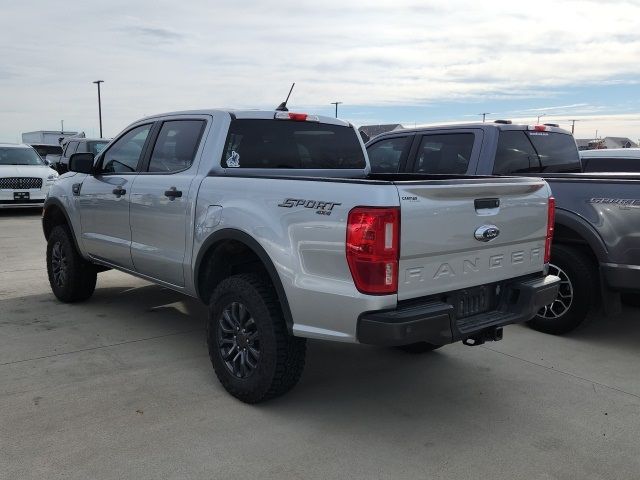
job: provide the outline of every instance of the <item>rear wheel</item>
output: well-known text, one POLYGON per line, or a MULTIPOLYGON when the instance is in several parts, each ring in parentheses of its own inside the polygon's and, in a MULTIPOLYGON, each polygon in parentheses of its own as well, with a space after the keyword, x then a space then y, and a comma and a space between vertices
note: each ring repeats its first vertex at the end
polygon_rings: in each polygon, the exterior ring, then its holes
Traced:
POLYGON ((91 297, 95 289, 97 277, 97 271, 94 265, 82 258, 75 246, 70 230, 65 226, 55 226, 49 236, 47 246, 47 272, 51 288, 55 296, 60 300, 67 303, 83 301, 91 297))
POLYGON ((258 403, 286 393, 298 382, 304 367, 306 348, 306 339, 294 337, 288 332, 276 293, 271 284, 256 274, 239 274, 222 281, 215 290, 211 298, 207 328, 207 340, 210 358, 217 376, 224 387, 230 394, 247 403, 258 403))
POLYGON ((437 345, 425 342, 419 342, 411 344, 395 347, 407 353, 414 354, 418 354, 430 352, 439 348, 444 345, 437 345))
POLYGON ((598 284, 595 269, 591 260, 580 250, 562 245, 555 245, 553 249, 549 269, 549 274, 558 276, 561 282, 558 295, 552 303, 542 308, 534 318, 528 323, 531 328, 545 333, 556 334, 561 334, 569 332, 584 324, 596 302, 598 295, 598 284))

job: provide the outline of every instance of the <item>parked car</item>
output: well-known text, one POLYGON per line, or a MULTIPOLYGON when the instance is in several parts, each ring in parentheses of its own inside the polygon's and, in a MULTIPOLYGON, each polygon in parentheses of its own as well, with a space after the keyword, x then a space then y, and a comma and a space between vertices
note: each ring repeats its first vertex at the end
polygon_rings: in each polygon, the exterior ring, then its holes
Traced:
POLYGON ((58 177, 58 173, 46 165, 35 149, 28 145, 22 144, 12 144, 0 143, 0 208, 39 207, 43 205, 49 189, 58 177))
POLYGON ((584 172, 633 172, 640 173, 640 148, 620 148, 618 149, 601 149, 580 151, 580 156, 584 172))
POLYGON ((205 110, 148 117, 129 126, 94 159, 93 153, 75 153, 70 160, 71 174, 61 176, 48 197, 43 217, 49 279, 54 295, 63 302, 83 301, 92 295, 100 269, 115 268, 202 300, 209 305, 207 340, 211 362, 222 385, 233 395, 246 402, 258 402, 286 392, 299 380, 304 364, 306 338, 395 346, 414 352, 428 351, 459 340, 471 345, 501 338, 503 325, 526 321, 557 295, 559 278, 545 274, 552 232, 553 203, 547 183, 537 178, 483 178, 456 176, 441 178, 425 175, 367 178, 369 170, 365 149, 354 126, 337 119, 283 111, 237 111, 205 110))
POLYGON ((569 132, 550 125, 514 125, 507 121, 488 123, 450 125, 394 131, 375 137, 367 145, 372 172, 474 175, 531 175, 544 178, 550 185, 556 201, 556 225, 549 272, 562 279, 558 296, 553 302, 542 309, 530 323, 533 328, 548 333, 566 333, 581 325, 595 307, 601 304, 609 314, 620 309, 620 293, 640 292, 640 245, 637 240, 640 229, 640 175, 603 173, 599 174, 581 174, 581 166, 575 141, 569 132))
POLYGON ((68 172, 68 164, 70 156, 76 153, 91 153, 95 155, 99 154, 106 146, 110 140, 102 139, 76 138, 69 138, 64 145, 64 150, 59 160, 55 165, 56 170, 61 174, 68 172))

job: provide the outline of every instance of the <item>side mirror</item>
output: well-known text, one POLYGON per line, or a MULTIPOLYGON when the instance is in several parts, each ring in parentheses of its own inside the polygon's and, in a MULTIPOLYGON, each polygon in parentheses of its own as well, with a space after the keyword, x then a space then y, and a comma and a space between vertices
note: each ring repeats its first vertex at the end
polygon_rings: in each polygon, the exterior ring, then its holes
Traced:
POLYGON ((69 171, 80 173, 91 174, 93 170, 94 158, 93 153, 73 153, 70 158, 68 167, 69 171))

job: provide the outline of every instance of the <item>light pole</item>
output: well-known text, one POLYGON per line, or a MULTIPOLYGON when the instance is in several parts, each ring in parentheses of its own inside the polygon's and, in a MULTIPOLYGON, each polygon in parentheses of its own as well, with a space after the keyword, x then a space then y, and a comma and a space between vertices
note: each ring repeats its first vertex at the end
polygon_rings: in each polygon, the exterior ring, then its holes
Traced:
POLYGON ((335 117, 338 118, 338 105, 344 103, 342 102, 337 101, 335 102, 329 102, 334 105, 335 105, 335 117))
POLYGON ((575 126, 575 122, 579 121, 581 120, 575 119, 569 119, 568 121, 572 123, 571 132, 573 134, 574 134, 575 126))
POLYGON ((547 115, 548 114, 544 113, 539 115, 538 114, 537 120, 537 124, 541 123, 540 122, 540 118, 547 115))
POLYGON ((485 123, 486 114, 487 115, 492 114, 489 112, 481 112, 483 113, 479 113, 478 115, 482 115, 482 122, 485 123))
POLYGON ((99 80, 91 82, 97 85, 98 97, 99 118, 99 124, 100 138, 102 138, 102 126, 101 105, 100 84, 105 82, 102 80, 99 80))

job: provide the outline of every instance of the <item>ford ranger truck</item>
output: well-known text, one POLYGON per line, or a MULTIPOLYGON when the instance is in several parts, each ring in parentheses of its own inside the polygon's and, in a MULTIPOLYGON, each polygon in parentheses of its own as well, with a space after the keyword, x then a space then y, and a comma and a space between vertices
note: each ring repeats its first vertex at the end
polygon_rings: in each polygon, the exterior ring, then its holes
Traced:
POLYGON ((546 333, 561 334, 571 332, 595 317, 595 313, 615 314, 620 311, 620 297, 637 304, 640 296, 640 173, 583 173, 576 144, 572 134, 554 124, 536 125, 516 125, 507 120, 492 122, 422 127, 385 133, 372 139, 367 146, 372 171, 380 175, 392 173, 395 179, 398 172, 465 175, 519 175, 542 177, 549 183, 556 201, 555 230, 549 272, 561 279, 558 296, 528 323, 532 328, 546 333))
POLYGON ((256 403, 284 393, 295 385, 303 371, 306 338, 400 347, 413 352, 428 351, 459 340, 471 345, 501 338, 503 325, 526 321, 556 296, 559 278, 546 274, 553 226, 553 203, 548 185, 542 179, 421 175, 380 179, 370 177, 366 152, 355 127, 341 120, 285 111, 239 111, 205 110, 152 116, 131 124, 98 155, 77 153, 70 157, 70 170, 53 185, 42 216, 47 246, 47 270, 53 294, 64 303, 89 299, 94 290, 98 271, 114 268, 202 300, 210 307, 205 335, 213 368, 225 389, 243 402, 256 403))

